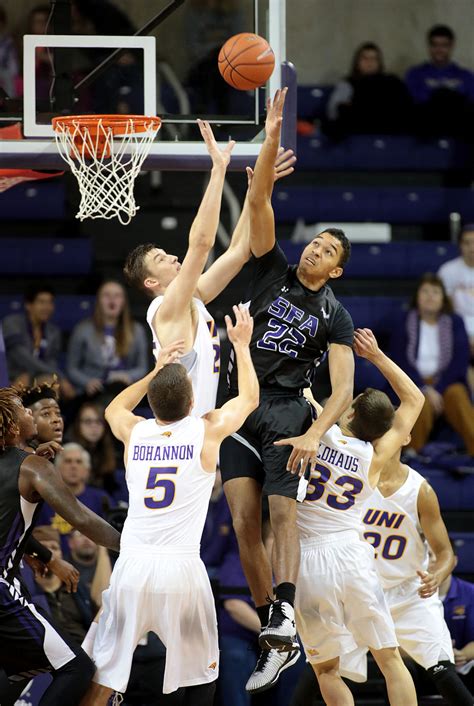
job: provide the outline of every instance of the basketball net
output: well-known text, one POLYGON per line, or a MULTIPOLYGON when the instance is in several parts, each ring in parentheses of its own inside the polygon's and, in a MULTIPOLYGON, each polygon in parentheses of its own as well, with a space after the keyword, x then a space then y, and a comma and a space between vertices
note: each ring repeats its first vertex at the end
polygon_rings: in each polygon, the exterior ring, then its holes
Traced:
POLYGON ((126 115, 104 115, 102 116, 73 116, 53 118, 53 124, 57 146, 62 157, 67 163, 78 181, 81 198, 79 209, 76 217, 82 221, 87 218, 118 218, 123 225, 128 225, 139 208, 134 199, 134 182, 148 153, 161 125, 161 118, 126 115))

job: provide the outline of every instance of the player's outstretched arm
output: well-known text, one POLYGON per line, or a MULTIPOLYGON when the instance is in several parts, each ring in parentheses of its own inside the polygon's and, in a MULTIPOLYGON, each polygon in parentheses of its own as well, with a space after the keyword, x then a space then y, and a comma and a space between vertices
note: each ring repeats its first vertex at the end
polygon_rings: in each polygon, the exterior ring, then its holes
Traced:
POLYGON ((435 560, 430 564, 429 571, 418 571, 421 581, 419 592, 420 598, 427 598, 434 594, 442 582, 453 570, 455 566, 455 559, 446 527, 442 518, 437 495, 426 480, 421 486, 418 494, 417 507, 421 528, 435 556, 435 560))
POLYGON ((123 390, 110 402, 105 411, 105 418, 111 428, 112 432, 116 438, 127 446, 133 428, 142 418, 132 413, 147 392, 149 384, 159 370, 161 370, 165 365, 176 362, 179 356, 183 354, 184 346, 184 341, 180 340, 160 349, 159 354, 154 369, 144 377, 123 390))
POLYGON ((392 427, 384 436, 374 442, 375 455, 371 466, 381 468, 401 447, 410 433, 420 413, 424 403, 424 396, 417 386, 404 371, 379 349, 377 341, 373 333, 369 328, 355 330, 354 343, 355 352, 360 356, 365 358, 375 365, 385 377, 400 400, 400 404, 396 411, 392 427))
POLYGON ((342 413, 349 405, 352 398, 354 371, 354 360, 352 350, 348 345, 331 343, 329 351, 329 367, 332 391, 324 407, 318 406, 318 417, 304 435, 283 439, 273 443, 277 446, 291 445, 293 448, 287 463, 287 470, 294 474, 303 475, 309 463, 312 471, 315 467, 320 440, 324 434, 340 417, 342 413))
MULTIPOLYGON (((250 214, 248 194, 253 178, 253 169, 247 167, 248 188, 242 211, 233 233, 229 247, 200 277, 196 294, 206 304, 216 298, 239 272, 251 256, 250 243, 250 214)), ((292 150, 285 150, 281 146, 274 166, 274 181, 293 173, 296 159, 292 150)))
POLYGON ((80 503, 63 481, 60 475, 52 464, 45 459, 31 454, 23 462, 20 469, 19 489, 22 496, 34 502, 35 493, 45 501, 63 518, 82 533, 96 543, 119 552, 120 540, 120 535, 111 525, 80 503))
POLYGON ((226 316, 226 323, 229 339, 233 345, 235 353, 238 372, 238 395, 218 409, 212 411, 205 416, 206 424, 206 439, 220 444, 223 439, 236 431, 240 428, 251 412, 255 410, 259 402, 259 384, 250 353, 249 346, 253 329, 253 320, 247 308, 241 306, 233 306, 236 322, 233 326, 230 316, 226 316))
POLYGON ((196 216, 190 229, 188 249, 180 270, 177 276, 166 289, 162 303, 156 315, 158 323, 166 325, 171 323, 164 332, 160 332, 160 341, 164 345, 177 338, 186 336, 187 330, 180 331, 179 325, 189 328, 189 316, 183 316, 183 312, 188 312, 190 303, 193 297, 210 251, 215 241, 219 220, 223 187, 227 168, 230 160, 232 150, 235 143, 231 140, 222 151, 218 147, 209 123, 202 121, 198 121, 202 136, 212 160, 210 179, 196 216))
POLYGON ((251 252, 257 257, 261 257, 272 249, 275 244, 275 223, 271 199, 274 181, 273 174, 275 162, 279 148, 283 110, 287 89, 285 88, 277 91, 273 100, 267 100, 267 116, 265 126, 266 136, 258 157, 249 194, 250 220, 250 242, 251 252))

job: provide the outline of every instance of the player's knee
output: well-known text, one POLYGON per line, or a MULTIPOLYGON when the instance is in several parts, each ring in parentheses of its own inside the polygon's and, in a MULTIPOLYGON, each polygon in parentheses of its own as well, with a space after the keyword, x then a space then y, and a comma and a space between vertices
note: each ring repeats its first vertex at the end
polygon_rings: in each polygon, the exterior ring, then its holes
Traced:
POLYGON ((313 665, 314 670, 318 679, 327 677, 334 678, 340 678, 339 659, 335 659, 324 663, 318 664, 313 665))
POLYGON ((296 531, 296 502, 290 498, 277 497, 279 498, 272 498, 270 502, 270 516, 272 529, 275 535, 280 534, 286 535, 294 529, 296 531))
POLYGON ((372 653, 380 669, 385 677, 395 671, 397 671, 401 668, 405 669, 403 661, 397 648, 384 648, 379 650, 373 650, 372 653))
POLYGON ((234 513, 233 518, 233 527, 238 540, 239 544, 249 542, 254 543, 261 540, 261 523, 259 517, 255 517, 251 514, 244 511, 234 513))

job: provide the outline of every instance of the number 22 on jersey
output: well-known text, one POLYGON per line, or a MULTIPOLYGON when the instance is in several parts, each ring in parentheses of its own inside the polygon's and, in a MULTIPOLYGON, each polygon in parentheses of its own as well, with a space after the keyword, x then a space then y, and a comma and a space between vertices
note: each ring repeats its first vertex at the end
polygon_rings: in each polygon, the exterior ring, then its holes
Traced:
POLYGON ((153 510, 163 509, 171 505, 174 499, 176 490, 176 479, 168 477, 171 475, 176 475, 179 467, 150 467, 146 485, 146 494, 144 497, 144 503, 147 508, 153 510))

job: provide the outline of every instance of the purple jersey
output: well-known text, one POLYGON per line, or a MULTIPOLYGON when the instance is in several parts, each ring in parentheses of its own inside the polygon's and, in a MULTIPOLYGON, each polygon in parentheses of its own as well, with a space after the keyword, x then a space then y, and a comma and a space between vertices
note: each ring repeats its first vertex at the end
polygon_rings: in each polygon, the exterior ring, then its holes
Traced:
POLYGON ((444 609, 444 616, 456 649, 461 649, 468 643, 474 641, 474 584, 460 579, 458 577, 452 576, 450 587, 448 593, 443 601, 444 609))

